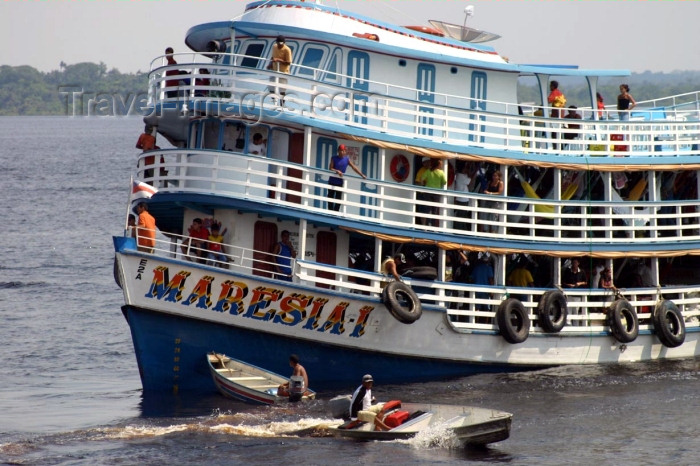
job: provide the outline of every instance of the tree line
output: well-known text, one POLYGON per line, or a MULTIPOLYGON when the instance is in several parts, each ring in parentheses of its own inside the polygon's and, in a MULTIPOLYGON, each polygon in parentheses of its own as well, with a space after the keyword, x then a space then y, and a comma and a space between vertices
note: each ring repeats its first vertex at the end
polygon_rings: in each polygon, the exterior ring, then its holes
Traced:
MULTIPOLYGON (((148 80, 148 73, 122 73, 115 69, 108 70, 106 64, 85 62, 69 65, 61 62, 59 71, 41 72, 30 66, 0 66, 0 116, 63 115, 114 115, 139 114, 139 106, 145 103, 148 80)), ((619 84, 625 82, 632 88, 631 93, 637 101, 642 101, 667 96, 700 91, 700 71, 678 71, 670 73, 637 73, 625 78, 606 78, 599 81, 598 89, 605 99, 606 104, 614 104, 619 91, 619 84)), ((582 106, 590 106, 589 90, 582 79, 562 78, 559 85, 567 97, 567 103, 582 106)), ((518 90, 519 101, 540 104, 539 92, 533 82, 522 81, 518 90)))

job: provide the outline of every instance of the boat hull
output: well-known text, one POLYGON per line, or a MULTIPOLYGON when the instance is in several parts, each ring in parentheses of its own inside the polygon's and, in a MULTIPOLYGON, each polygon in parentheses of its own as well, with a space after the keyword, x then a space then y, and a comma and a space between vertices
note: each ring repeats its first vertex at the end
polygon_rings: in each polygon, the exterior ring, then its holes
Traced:
POLYGON ((610 333, 572 328, 557 334, 534 332, 521 344, 509 344, 495 329, 467 332, 452 327, 444 308, 426 307, 418 321, 408 325, 396 320, 377 297, 337 292, 308 285, 283 282, 192 263, 138 253, 125 243, 118 247, 117 266, 119 280, 123 287, 126 304, 122 309, 129 324, 144 390, 215 390, 203 358, 213 349, 236 356, 254 365, 280 373, 287 371, 288 354, 299 354, 316 390, 334 389, 354 384, 364 373, 371 372, 384 383, 401 383, 436 380, 487 372, 512 371, 566 364, 612 363, 692 357, 698 352, 698 333, 689 331, 684 344, 676 348, 666 348, 650 330, 641 331, 634 343, 621 344, 610 333))
POLYGON ((388 441, 412 438, 425 430, 437 430, 441 428, 449 432, 462 446, 473 445, 484 445, 505 440, 509 437, 512 421, 512 414, 501 411, 475 407, 410 403, 402 404, 401 409, 411 412, 421 411, 428 414, 422 416, 428 416, 425 421, 421 421, 421 417, 416 418, 413 425, 410 420, 404 425, 388 431, 379 431, 373 430, 366 425, 356 428, 331 428, 334 436, 365 441, 388 441))

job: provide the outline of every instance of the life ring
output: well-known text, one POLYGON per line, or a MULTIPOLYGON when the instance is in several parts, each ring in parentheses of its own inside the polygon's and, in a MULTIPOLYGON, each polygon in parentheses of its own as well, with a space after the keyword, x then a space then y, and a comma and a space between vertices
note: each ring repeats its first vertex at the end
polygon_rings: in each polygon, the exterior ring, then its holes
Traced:
POLYGON ((614 337, 621 343, 629 343, 633 341, 637 338, 639 330, 637 315, 632 305, 625 299, 618 299, 613 304, 609 310, 608 315, 608 324, 614 337))
POLYGON ((522 343, 526 340, 529 334, 530 322, 528 315, 522 303, 518 300, 514 298, 508 298, 500 304, 496 314, 497 323, 500 332, 506 341, 512 344, 522 343))
POLYGON ((685 341, 685 326, 682 314, 676 305, 672 301, 664 300, 656 306, 653 315, 653 323, 656 334, 663 345, 670 348, 674 348, 680 346, 685 341))
POLYGON ((418 26, 413 25, 409 26, 405 26, 406 28, 414 31, 421 32, 427 34, 434 35, 440 37, 444 37, 444 33, 434 28, 433 28, 426 26, 418 26))
POLYGON ((399 281, 391 281, 385 288, 382 294, 382 299, 384 304, 392 315, 401 323, 410 324, 418 320, 422 313, 422 305, 418 297, 411 287, 404 283, 399 281))
POLYGON ((390 171, 392 176, 394 180, 398 182, 402 182, 406 180, 410 172, 410 163, 406 157, 402 154, 396 154, 392 159, 390 165, 390 171))
POLYGON ((563 293, 558 290, 550 290, 543 294, 539 302, 537 310, 538 312, 538 321, 540 326, 545 332, 552 333, 557 333, 565 327, 568 312, 567 301, 563 293))

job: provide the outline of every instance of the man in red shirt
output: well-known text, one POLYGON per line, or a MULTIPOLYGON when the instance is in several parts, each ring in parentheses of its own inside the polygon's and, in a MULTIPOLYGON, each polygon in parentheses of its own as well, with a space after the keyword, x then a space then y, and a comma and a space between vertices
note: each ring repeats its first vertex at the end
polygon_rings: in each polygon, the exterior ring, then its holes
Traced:
POLYGON ((207 242, 210 234, 207 228, 203 226, 203 221, 199 218, 195 218, 188 230, 188 234, 189 238, 185 238, 181 246, 181 250, 187 260, 191 260, 191 256, 196 256, 198 262, 203 262, 206 258, 208 254, 207 247, 207 242))

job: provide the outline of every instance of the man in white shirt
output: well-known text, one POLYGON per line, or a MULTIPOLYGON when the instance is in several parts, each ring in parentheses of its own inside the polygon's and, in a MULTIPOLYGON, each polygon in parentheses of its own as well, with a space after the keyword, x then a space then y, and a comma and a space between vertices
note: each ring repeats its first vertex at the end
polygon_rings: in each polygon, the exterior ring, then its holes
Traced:
POLYGON ((265 141, 261 133, 255 133, 253 137, 253 141, 249 144, 248 148, 248 152, 251 154, 266 156, 267 152, 265 141))
POLYGON ((383 403, 372 405, 372 394, 371 390, 373 385, 373 377, 369 374, 365 374, 362 379, 362 384, 354 391, 350 404, 350 416, 352 420, 374 423, 377 430, 390 430, 390 428, 382 422, 383 412, 382 413, 383 403))

